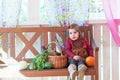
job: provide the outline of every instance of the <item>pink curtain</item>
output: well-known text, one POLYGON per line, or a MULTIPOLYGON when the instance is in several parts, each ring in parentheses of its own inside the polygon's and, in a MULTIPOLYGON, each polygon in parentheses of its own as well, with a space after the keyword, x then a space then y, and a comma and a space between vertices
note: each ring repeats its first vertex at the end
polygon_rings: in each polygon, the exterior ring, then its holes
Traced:
POLYGON ((120 9, 119 11, 120 7, 119 5, 120 1, 120 0, 102 0, 103 4, 103 7, 107 22, 110 30, 113 38, 117 45, 120 46, 120 39, 119 32, 119 28, 118 28, 120 24, 120 9))

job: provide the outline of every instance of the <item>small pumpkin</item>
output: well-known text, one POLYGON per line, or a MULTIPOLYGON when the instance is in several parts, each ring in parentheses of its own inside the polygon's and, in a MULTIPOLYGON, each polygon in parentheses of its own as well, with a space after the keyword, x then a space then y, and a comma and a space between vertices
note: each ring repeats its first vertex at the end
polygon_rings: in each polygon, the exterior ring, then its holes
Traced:
POLYGON ((94 66, 94 57, 92 56, 88 56, 85 60, 86 65, 90 67, 94 66))
POLYGON ((36 68, 35 62, 31 61, 28 66, 28 69, 31 70, 35 70, 36 68))
POLYGON ((28 63, 25 61, 20 61, 18 64, 20 70, 25 69, 28 67, 28 63))

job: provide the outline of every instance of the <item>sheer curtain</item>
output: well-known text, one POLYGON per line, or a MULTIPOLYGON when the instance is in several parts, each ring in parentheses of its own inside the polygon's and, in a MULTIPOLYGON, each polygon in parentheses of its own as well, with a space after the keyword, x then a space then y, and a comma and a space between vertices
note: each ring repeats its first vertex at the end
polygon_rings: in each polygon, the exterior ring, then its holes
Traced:
POLYGON ((112 36, 117 45, 120 46, 120 39, 119 32, 120 18, 120 4, 119 6, 120 0, 102 0, 103 4, 103 6, 106 18, 109 28, 112 34, 112 36))
POLYGON ((21 3, 22 0, 0 0, 0 27, 16 27, 17 23, 18 25, 19 15, 20 11, 21 3))
MULTIPOLYGON (((21 2, 23 0, 0 0, 0 27, 8 28, 11 27, 16 27, 16 26, 18 23, 20 10, 21 2)), ((9 35, 5 34, 0 34, 0 51, 2 47, 2 45, 4 45, 8 40, 9 42, 9 37, 8 39, 9 35)), ((11 44, 7 44, 8 47, 11 47, 9 45, 11 44)), ((7 52, 6 49, 5 52, 7 52)))
POLYGON ((73 23, 75 23, 79 25, 82 25, 87 23, 88 21, 88 14, 89 0, 52 0, 48 1, 50 0, 45 0, 45 4, 48 17, 50 26, 68 26, 73 23))

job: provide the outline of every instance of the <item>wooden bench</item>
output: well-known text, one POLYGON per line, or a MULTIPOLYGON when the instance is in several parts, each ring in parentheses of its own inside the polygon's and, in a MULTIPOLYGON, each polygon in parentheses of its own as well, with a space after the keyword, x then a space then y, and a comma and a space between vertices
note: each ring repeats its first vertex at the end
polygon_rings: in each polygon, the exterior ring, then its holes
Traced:
MULTIPOLYGON (((55 41, 56 39, 56 33, 61 37, 64 42, 66 39, 66 32, 67 28, 65 27, 28 27, 26 28, 0 28, 0 36, 2 36, 2 46, 4 50, 5 51, 12 57, 19 61, 22 60, 30 61, 31 59, 26 57, 26 55, 33 53, 32 55, 37 55, 39 53, 40 49, 40 45, 48 45, 49 42, 47 41, 55 41), (22 47, 21 48, 23 49, 16 49, 18 48, 22 47), (51 36, 50 37, 50 38, 47 37, 51 36)), ((98 62, 98 52, 99 48, 96 45, 93 39, 93 36, 92 25, 88 26, 80 27, 80 29, 82 32, 83 36, 86 36, 90 44, 93 48, 94 49, 95 61, 94 67, 89 67, 85 73, 85 75, 91 75, 91 80, 98 80, 98 62)), ((65 69, 45 69, 41 71, 33 70, 21 70, 21 73, 29 77, 36 77, 53 76, 69 76, 69 74, 67 68, 63 68, 65 69)))

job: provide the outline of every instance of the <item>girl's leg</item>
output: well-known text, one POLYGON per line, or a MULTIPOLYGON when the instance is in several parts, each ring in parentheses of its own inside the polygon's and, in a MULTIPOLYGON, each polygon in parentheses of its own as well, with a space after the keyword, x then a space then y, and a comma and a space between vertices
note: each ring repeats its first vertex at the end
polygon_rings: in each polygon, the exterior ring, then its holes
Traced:
POLYGON ((70 59, 69 62, 70 63, 68 67, 68 72, 69 70, 71 80, 75 80, 75 78, 76 78, 78 73, 77 70, 76 61, 74 59, 70 59))
POLYGON ((84 61, 80 60, 78 64, 78 80, 83 80, 84 78, 84 74, 87 68, 87 67, 84 63, 84 61))

